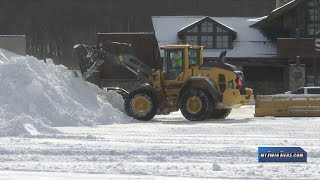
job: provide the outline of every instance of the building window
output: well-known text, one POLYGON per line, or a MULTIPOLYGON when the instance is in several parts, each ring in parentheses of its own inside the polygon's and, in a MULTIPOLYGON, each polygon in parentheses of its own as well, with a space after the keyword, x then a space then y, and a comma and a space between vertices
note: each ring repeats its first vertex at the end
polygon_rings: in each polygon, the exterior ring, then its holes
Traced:
POLYGON ((205 22, 201 24, 201 32, 213 32, 213 24, 210 22, 205 22))
MULTIPOLYGON (((308 35, 314 35, 315 31, 314 24, 308 24, 308 35)), ((317 31, 316 30, 316 32, 317 32, 317 31)))
POLYGON ((190 28, 184 35, 185 39, 184 39, 186 44, 197 45, 201 45, 205 47, 207 49, 226 49, 232 47, 231 40, 230 42, 231 35, 227 28, 217 23, 214 23, 210 21, 206 21, 196 26, 190 28))
POLYGON ((201 45, 206 47, 207 48, 211 48, 212 50, 213 46, 213 35, 211 36, 201 36, 201 45))
POLYGON ((217 36, 216 39, 216 47, 219 48, 228 48, 229 46, 229 40, 228 36, 217 36))
POLYGON ((314 33, 318 32, 320 28, 319 26, 319 22, 320 16, 318 9, 320 2, 319 0, 316 0, 314 4, 314 2, 313 0, 309 0, 308 5, 308 16, 309 16, 307 20, 308 23, 307 26, 308 35, 314 35, 314 33))
POLYGON ((227 32, 227 31, 219 27, 217 27, 217 32, 220 33, 220 32, 223 33, 227 32))
POLYGON ((194 45, 198 45, 198 36, 188 36, 190 35, 186 36, 186 43, 189 44, 194 45))
POLYGON ((198 31, 198 26, 195 27, 187 32, 191 33, 197 33, 198 31))

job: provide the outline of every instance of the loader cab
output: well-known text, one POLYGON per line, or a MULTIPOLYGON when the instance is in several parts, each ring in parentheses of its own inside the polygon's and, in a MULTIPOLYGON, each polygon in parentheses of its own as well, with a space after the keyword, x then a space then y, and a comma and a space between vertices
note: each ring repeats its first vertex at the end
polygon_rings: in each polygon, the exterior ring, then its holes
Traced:
POLYGON ((173 45, 169 46, 164 46, 160 48, 164 51, 164 55, 162 65, 162 72, 164 80, 176 80, 180 81, 184 79, 183 77, 185 73, 189 73, 190 69, 195 66, 199 66, 203 64, 203 60, 202 53, 203 48, 202 46, 180 45, 173 45))
POLYGON ((165 49, 164 52, 163 64, 162 69, 162 73, 165 80, 173 80, 177 79, 180 74, 184 71, 183 68, 184 64, 185 64, 183 60, 185 58, 184 49, 165 49))

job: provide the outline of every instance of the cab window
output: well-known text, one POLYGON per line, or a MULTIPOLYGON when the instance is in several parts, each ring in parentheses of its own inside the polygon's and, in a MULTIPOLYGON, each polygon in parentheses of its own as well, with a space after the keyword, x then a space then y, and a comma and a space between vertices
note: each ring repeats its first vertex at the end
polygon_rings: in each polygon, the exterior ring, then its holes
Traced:
POLYGON ((165 79, 169 80, 173 80, 176 79, 183 70, 183 49, 168 49, 164 51, 164 53, 163 66, 162 71, 165 79))
POLYGON ((189 66, 197 66, 201 64, 199 64, 200 62, 199 63, 200 55, 200 49, 195 49, 189 48, 188 54, 189 60, 189 66))

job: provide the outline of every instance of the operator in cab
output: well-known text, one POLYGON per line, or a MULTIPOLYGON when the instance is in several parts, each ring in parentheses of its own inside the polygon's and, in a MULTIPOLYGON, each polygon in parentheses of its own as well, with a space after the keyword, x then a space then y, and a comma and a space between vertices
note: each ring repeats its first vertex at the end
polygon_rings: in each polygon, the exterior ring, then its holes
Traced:
POLYGON ((173 68, 180 69, 182 69, 182 63, 183 65, 182 60, 182 51, 179 51, 175 52, 173 59, 173 68))

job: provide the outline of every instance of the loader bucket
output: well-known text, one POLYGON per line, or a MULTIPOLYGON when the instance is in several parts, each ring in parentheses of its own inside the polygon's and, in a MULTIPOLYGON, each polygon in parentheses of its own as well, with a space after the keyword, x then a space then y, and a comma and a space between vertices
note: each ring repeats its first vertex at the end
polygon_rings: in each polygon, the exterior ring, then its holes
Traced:
POLYGON ((320 95, 303 95, 287 94, 282 95, 259 95, 256 97, 255 110, 255 117, 273 116, 276 117, 320 117, 320 95))
POLYGON ((88 79, 91 75, 91 74, 97 70, 97 69, 104 61, 103 57, 101 57, 100 52, 92 47, 86 45, 80 44, 78 44, 74 46, 73 51, 73 59, 74 57, 79 65, 81 74, 84 79, 88 79))

